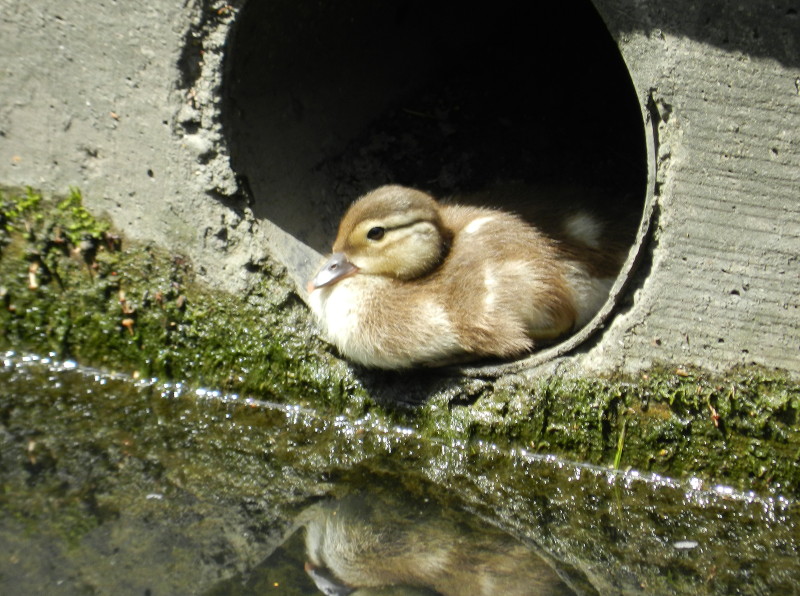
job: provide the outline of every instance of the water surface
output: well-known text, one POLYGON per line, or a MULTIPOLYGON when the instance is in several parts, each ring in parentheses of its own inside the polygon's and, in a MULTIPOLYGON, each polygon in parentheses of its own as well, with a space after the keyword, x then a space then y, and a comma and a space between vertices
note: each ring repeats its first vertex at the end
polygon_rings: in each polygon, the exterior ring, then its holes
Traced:
POLYGON ((150 381, 137 381, 43 358, 6 354, 0 366, 0 593, 97 594, 252 594, 391 593, 362 590, 358 582, 408 583, 393 594, 447 594, 461 579, 461 594, 480 594, 479 585, 507 579, 507 586, 541 584, 528 593, 643 594, 792 594, 800 583, 798 508, 794 500, 740 492, 693 478, 673 479, 628 470, 620 472, 478 442, 469 444, 421 438, 413 428, 392 425, 379 412, 352 419, 321 404, 277 403, 150 381), (440 570, 423 578, 408 571, 439 556, 440 570), (336 565, 337 553, 346 547, 357 554, 347 568, 336 565), (306 537, 322 535, 337 539, 310 541, 306 537))

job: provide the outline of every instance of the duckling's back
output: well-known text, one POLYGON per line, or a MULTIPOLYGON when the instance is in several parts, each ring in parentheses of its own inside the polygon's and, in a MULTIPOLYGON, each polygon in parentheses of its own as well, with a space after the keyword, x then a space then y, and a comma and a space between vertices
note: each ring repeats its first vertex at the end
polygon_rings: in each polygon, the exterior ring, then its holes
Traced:
MULTIPOLYGON (((429 198, 425 208, 437 211, 426 219, 429 229, 434 224, 441 241, 431 249, 433 268, 417 276, 393 275, 389 272, 364 270, 313 292, 310 303, 343 355, 367 366, 391 369, 450 364, 483 357, 517 358, 539 345, 552 341, 586 324, 600 308, 621 265, 620 251, 608 249, 603 222, 583 210, 564 211, 564 218, 550 217, 544 226, 536 226, 508 212, 480 207, 436 203, 429 198)), ((403 223, 395 229, 410 229, 414 224, 413 212, 387 215, 372 208, 371 197, 402 193, 402 187, 391 187, 387 190, 378 189, 356 202, 370 217, 349 214, 345 217, 357 220, 344 231, 396 221, 403 223)), ((390 263, 394 264, 401 254, 416 255, 417 249, 407 245, 415 235, 401 233, 390 263)), ((349 236, 341 231, 334 250, 350 251, 343 239, 349 236)), ((372 249, 374 262, 382 256, 377 247, 372 249)), ((390 226, 370 228, 381 232, 394 228, 390 226)))

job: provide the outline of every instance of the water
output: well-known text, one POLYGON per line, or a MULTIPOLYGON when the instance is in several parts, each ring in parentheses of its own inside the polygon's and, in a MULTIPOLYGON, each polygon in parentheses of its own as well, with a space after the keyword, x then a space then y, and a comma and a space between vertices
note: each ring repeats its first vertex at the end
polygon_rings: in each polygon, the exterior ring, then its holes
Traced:
POLYGON ((137 381, 42 358, 7 354, 0 364, 0 592, 20 594, 322 594, 515 594, 533 593, 638 594, 793 594, 800 584, 798 505, 794 500, 740 492, 692 478, 678 480, 631 471, 619 472, 486 444, 423 440, 413 428, 390 425, 378 414, 353 418, 325 407, 268 402, 150 381, 137 381), (391 592, 351 588, 383 581, 407 583, 391 592), (440 561, 433 571, 423 571, 431 561, 440 561))

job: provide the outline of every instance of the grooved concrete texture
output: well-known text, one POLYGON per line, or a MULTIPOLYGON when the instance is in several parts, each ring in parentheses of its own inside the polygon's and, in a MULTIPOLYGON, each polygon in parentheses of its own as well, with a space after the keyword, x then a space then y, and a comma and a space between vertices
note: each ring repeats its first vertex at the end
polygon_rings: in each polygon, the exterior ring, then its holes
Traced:
MULTIPOLYGON (((652 224, 638 266, 604 330, 554 364, 581 370, 637 369, 657 362, 722 370, 736 364, 754 363, 800 372, 800 5, 788 0, 763 5, 722 0, 700 3, 685 1, 594 0, 594 4, 628 67, 645 129, 651 126, 650 153, 641 148, 651 174, 630 208, 639 210, 648 196, 653 209, 652 224)), ((240 107, 224 85, 238 72, 229 52, 237 47, 236 61, 247 59, 247 49, 236 45, 247 26, 236 19, 249 11, 244 2, 158 0, 148 4, 107 1, 88 4, 75 0, 17 2, 0 0, 0 184, 64 192, 69 185, 82 188, 89 208, 106 212, 128 236, 155 241, 191 257, 201 275, 220 288, 238 292, 259 281, 252 271, 270 260, 283 264, 300 285, 318 257, 303 227, 283 225, 289 207, 270 213, 268 205, 301 205, 311 218, 324 212, 328 232, 342 201, 313 170, 292 180, 278 180, 265 197, 240 169, 242 141, 235 130, 240 107)), ((288 153, 297 137, 277 124, 288 119, 303 120, 309 143, 338 143, 342 152, 364 125, 357 112, 341 107, 346 126, 309 125, 315 115, 300 91, 287 90, 285 104, 276 103, 275 154, 288 153)), ((541 118, 585 118, 587 133, 610 113, 592 108, 611 91, 586 80, 580 70, 561 80, 585 105, 585 112, 541 118)), ((285 32, 275 51, 289 47, 300 13, 316 4, 278 1, 269 17, 276 32, 285 32)), ((568 20, 540 18, 539 28, 561 32, 579 48, 588 38, 568 20)), ((341 4, 358 17, 359 2, 341 4)), ((533 360, 511 368, 535 371, 533 360)), ((337 88, 334 80, 326 92, 329 97, 337 88)), ((543 57, 557 64, 558 54, 543 57)))
MULTIPOLYGON (((796 2, 774 2, 768 6, 750 2, 635 2, 599 0, 596 4, 618 42, 640 96, 657 114, 657 192, 658 216, 652 244, 652 265, 634 298, 635 307, 613 324, 602 343, 629 365, 642 365, 654 359, 677 363, 697 363, 717 369, 751 362, 800 372, 800 98, 800 5, 796 2)), ((602 362, 604 354, 596 353, 593 362, 602 362)))

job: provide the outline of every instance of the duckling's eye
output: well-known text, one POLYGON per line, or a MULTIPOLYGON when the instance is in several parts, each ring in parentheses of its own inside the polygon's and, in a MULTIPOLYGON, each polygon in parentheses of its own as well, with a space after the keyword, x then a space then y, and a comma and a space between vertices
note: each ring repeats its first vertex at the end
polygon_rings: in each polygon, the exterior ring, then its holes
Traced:
POLYGON ((371 240, 375 241, 379 240, 383 238, 385 234, 385 228, 377 226, 370 229, 367 233, 367 238, 371 240))

